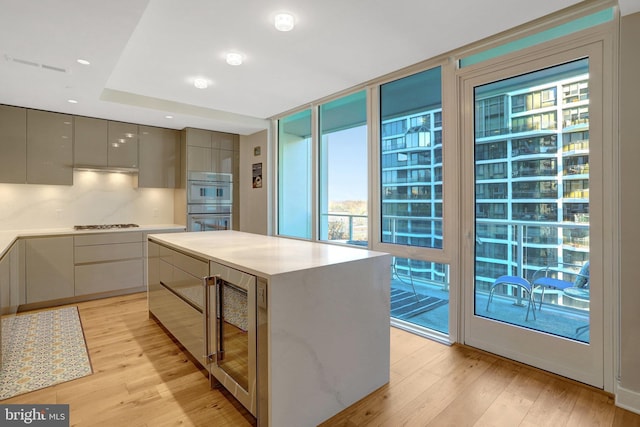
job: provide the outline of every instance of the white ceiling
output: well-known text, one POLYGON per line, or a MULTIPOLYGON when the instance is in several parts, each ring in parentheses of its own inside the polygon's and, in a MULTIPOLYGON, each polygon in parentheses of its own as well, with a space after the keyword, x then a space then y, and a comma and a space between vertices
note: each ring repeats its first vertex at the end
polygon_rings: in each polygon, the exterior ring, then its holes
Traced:
MULTIPOLYGON (((553 12, 579 2, 575 0, 449 0, 445 2, 418 0, 40 0, 0 0, 0 103, 181 129, 188 126, 249 134, 267 127, 267 118, 553 12), (273 16, 280 11, 290 11, 296 18, 296 29, 287 33, 277 32, 272 25, 273 16), (224 55, 232 50, 245 55, 245 64, 235 67, 225 64, 224 55), (197 76, 210 81, 208 89, 196 89, 192 83, 197 76), (77 64, 78 57, 91 61, 90 67, 77 64), (42 66, 27 65, 15 59, 31 62, 42 66), (69 104, 67 99, 76 99, 78 104, 69 104)), ((640 0, 623 0, 622 13, 640 12, 640 0)))

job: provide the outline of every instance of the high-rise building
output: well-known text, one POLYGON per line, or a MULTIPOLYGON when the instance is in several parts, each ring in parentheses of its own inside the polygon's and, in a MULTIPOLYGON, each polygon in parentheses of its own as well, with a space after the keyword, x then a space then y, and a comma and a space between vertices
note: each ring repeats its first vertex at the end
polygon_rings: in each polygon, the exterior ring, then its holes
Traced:
MULTIPOLYGON (((583 265, 589 258, 589 78, 587 60, 581 60, 481 87, 476 89, 475 110, 476 285, 478 290, 487 290, 498 276, 508 274, 530 279, 534 272, 545 266, 583 265)), ((437 248, 442 247, 442 108, 437 108, 383 121, 381 139, 383 241, 437 248)), ((425 263, 418 268, 412 267, 413 278, 436 279, 438 264, 425 263)), ((550 291, 544 295, 549 301, 563 304, 561 292, 550 291)), ((575 269, 567 267, 564 280, 572 280, 575 269)))

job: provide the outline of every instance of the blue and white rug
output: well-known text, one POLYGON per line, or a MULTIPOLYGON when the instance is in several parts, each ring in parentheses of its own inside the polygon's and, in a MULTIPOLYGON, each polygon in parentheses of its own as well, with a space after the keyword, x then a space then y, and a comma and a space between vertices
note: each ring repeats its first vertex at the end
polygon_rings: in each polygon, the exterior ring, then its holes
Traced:
POLYGON ((0 374, 0 400, 75 379, 92 374, 92 369, 77 308, 74 306, 6 317, 2 319, 2 368, 0 374))

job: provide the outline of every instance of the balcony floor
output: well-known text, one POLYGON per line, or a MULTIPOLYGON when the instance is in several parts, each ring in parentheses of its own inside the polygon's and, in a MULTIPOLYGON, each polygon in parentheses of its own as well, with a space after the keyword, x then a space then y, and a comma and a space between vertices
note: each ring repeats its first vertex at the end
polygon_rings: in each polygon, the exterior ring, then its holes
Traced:
MULTIPOLYGON (((495 295, 487 311, 488 294, 480 293, 476 299, 476 309, 475 314, 479 316, 509 323, 513 325, 536 330, 584 342, 589 342, 589 330, 576 334, 577 328, 587 325, 589 321, 588 312, 580 310, 575 310, 543 303, 541 311, 537 309, 539 303, 536 303, 536 320, 529 312, 529 320, 525 319, 527 311, 527 305, 514 305, 515 299, 495 295)), ((448 333, 449 303, 417 315, 400 319, 416 325, 444 333, 448 333)), ((448 301, 450 295, 440 287, 415 283, 416 291, 419 295, 433 297, 448 301)), ((393 293, 394 289, 413 292, 411 285, 405 281, 401 281, 394 278, 391 283, 392 296, 391 300, 392 306, 396 300, 393 293)))

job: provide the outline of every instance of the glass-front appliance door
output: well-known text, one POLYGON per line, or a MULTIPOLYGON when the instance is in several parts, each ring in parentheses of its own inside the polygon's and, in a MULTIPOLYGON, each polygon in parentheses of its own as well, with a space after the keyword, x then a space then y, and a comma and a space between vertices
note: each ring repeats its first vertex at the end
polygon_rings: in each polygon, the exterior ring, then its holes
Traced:
POLYGON ((207 306, 205 310, 206 354, 210 355, 209 372, 256 417, 257 411, 257 389, 259 385, 257 379, 257 316, 256 295, 257 277, 252 275, 213 261, 210 264, 210 277, 204 280, 207 306))
POLYGON ((218 366, 237 382, 246 392, 249 386, 249 376, 248 372, 249 358, 248 313, 248 295, 247 290, 221 279, 217 287, 218 306, 216 312, 216 325, 219 336, 216 362, 218 366))

